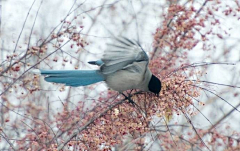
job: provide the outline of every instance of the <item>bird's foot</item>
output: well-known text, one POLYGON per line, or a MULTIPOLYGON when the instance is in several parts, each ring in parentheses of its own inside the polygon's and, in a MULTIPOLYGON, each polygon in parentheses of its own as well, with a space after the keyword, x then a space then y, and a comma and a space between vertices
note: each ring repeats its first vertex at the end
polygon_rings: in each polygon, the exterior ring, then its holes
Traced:
POLYGON ((123 93, 121 93, 125 98, 126 99, 129 101, 127 102, 133 105, 135 105, 135 102, 132 100, 130 95, 127 96, 123 93))

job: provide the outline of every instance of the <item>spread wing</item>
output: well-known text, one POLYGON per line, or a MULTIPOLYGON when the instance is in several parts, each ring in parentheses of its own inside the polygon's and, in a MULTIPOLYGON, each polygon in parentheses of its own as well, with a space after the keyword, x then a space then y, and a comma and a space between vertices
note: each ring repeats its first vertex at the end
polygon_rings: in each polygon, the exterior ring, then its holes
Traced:
POLYGON ((126 38, 120 38, 115 40, 117 41, 113 44, 109 44, 107 49, 104 54, 102 60, 104 64, 101 67, 101 72, 104 74, 109 74, 128 67, 135 62, 147 61, 148 63, 149 59, 146 53, 142 48, 140 44, 136 41, 132 41, 126 38))

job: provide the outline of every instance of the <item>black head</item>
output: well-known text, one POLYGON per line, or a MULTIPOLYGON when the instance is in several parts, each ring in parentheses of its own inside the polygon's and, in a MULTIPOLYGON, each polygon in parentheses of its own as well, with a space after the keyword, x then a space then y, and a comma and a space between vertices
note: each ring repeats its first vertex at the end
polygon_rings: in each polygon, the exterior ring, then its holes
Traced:
POLYGON ((150 80, 148 85, 148 89, 152 92, 158 95, 161 89, 161 84, 160 80, 155 76, 153 74, 150 80))

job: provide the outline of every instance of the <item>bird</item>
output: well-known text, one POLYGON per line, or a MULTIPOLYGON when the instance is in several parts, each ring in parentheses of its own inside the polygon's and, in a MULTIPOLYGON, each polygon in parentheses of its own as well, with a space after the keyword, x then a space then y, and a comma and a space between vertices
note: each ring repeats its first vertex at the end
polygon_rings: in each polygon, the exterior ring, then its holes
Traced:
POLYGON ((45 76, 45 81, 49 82, 66 84, 64 85, 74 87, 91 85, 98 82, 105 81, 108 87, 112 89, 121 93, 127 90, 138 89, 142 91, 149 92, 159 95, 161 88, 161 81, 154 75, 153 75, 148 66, 149 64, 149 58, 148 56, 138 41, 129 39, 124 37, 114 38, 114 42, 108 44, 106 49, 101 60, 87 62, 90 64, 99 66, 99 69, 95 70, 44 70, 40 69, 40 74, 45 76))

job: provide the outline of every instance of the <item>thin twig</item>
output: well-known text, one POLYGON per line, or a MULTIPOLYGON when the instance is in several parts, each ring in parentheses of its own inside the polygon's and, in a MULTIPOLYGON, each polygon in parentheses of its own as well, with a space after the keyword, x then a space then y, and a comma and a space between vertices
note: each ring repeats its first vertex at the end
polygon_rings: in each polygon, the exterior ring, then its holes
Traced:
POLYGON ((239 86, 235 86, 226 84, 218 83, 208 81, 204 81, 203 79, 203 81, 199 80, 183 80, 186 81, 191 81, 200 82, 212 84, 223 86, 225 86, 235 88, 240 88, 239 86))
POLYGON ((228 104, 232 107, 237 111, 240 113, 240 111, 235 107, 223 98, 217 94, 205 88, 195 85, 190 85, 196 87, 197 87, 203 90, 205 90, 213 94, 228 104))
POLYGON ((119 105, 125 102, 126 98, 124 98, 124 99, 111 105, 109 105, 107 109, 103 111, 98 114, 93 118, 86 123, 85 125, 78 129, 63 142, 58 148, 58 150, 62 150, 67 143, 69 142, 81 132, 87 128, 89 126, 94 123, 94 121, 104 115, 110 110, 118 105, 119 105))
POLYGON ((205 143, 202 138, 198 133, 195 127, 190 119, 186 113, 181 109, 181 111, 184 115, 187 120, 191 125, 193 129, 197 135, 200 140, 209 151, 211 151, 207 145, 205 143))
MULTIPOLYGON (((31 39, 34 27, 35 27, 36 19, 37 21, 38 14, 43 2, 43 0, 42 0, 40 4, 36 13, 36 14, 33 24, 31 28, 29 37, 28 42, 27 50, 26 51, 26 55, 28 53, 31 41, 31 39)), ((25 66, 26 64, 26 57, 25 59, 25 66)))
POLYGON ((212 127, 208 129, 208 131, 203 134, 202 137, 203 137, 207 134, 209 133, 218 125, 225 119, 235 111, 235 107, 236 108, 240 107, 240 103, 237 105, 230 111, 217 121, 212 127))
POLYGON ((3 131, 1 131, 0 135, 3 139, 7 141, 7 142, 10 146, 12 150, 16 151, 15 147, 14 146, 7 137, 3 136, 6 135, 3 131), (1 134, 2 132, 4 135, 1 134))
MULTIPOLYGON (((18 43, 22 34, 24 28, 29 15, 31 10, 33 6, 36 1, 37 0, 34 0, 31 6, 32 7, 30 7, 24 22, 21 30, 17 40, 16 43, 15 47, 13 51, 13 53, 15 53, 18 43)), ((10 64, 9 66, 11 66, 12 59, 11 57, 10 64)))
POLYGON ((236 65, 235 63, 227 62, 201 62, 197 63, 194 63, 183 66, 176 69, 164 77, 165 78, 170 76, 180 70, 186 69, 187 68, 191 68, 204 66, 217 65, 236 65))
POLYGON ((21 74, 15 81, 8 85, 8 86, 0 95, 1 96, 7 92, 16 82, 20 79, 29 71, 40 63, 51 55, 58 51, 59 49, 60 51, 60 48, 66 45, 70 40, 69 40, 65 43, 59 48, 55 50, 49 54, 39 61, 32 66, 21 74))

